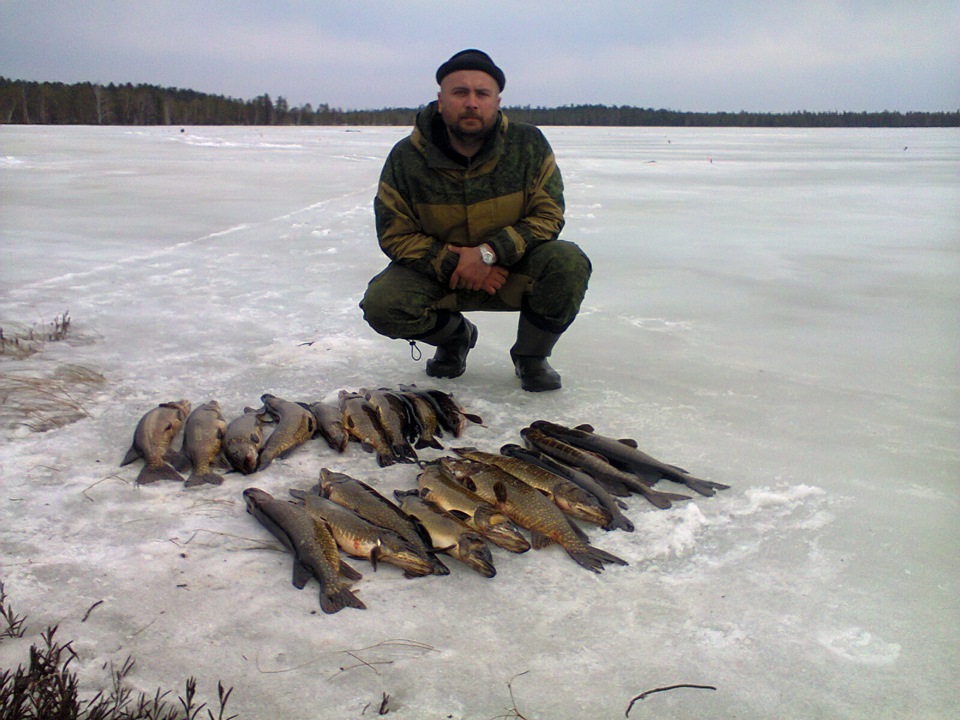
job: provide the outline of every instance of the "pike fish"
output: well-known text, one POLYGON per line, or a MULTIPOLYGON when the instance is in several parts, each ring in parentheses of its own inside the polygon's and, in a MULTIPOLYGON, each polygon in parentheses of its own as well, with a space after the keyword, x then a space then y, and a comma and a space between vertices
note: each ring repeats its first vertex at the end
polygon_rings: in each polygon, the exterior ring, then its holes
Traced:
POLYGON ((263 428, 265 411, 246 407, 243 415, 231 420, 228 424, 224 434, 223 445, 223 453, 231 467, 243 474, 251 474, 256 471, 259 460, 259 454, 264 444, 264 432, 263 428))
POLYGON ((375 408, 359 394, 346 391, 340 391, 339 402, 342 413, 342 421, 344 429, 350 437, 359 442, 363 450, 375 454, 379 466, 384 467, 392 465, 397 461, 385 436, 375 408))
POLYGON ((608 526, 612 520, 610 512, 604 508, 596 497, 578 485, 542 467, 505 454, 486 453, 473 448, 453 448, 453 452, 464 458, 496 466, 538 490, 553 501, 561 510, 572 517, 604 527, 608 526))
POLYGON ((603 526, 605 530, 622 529, 628 532, 633 532, 635 528, 632 522, 621 511, 622 502, 618 500, 590 475, 576 468, 566 465, 535 449, 530 449, 514 444, 505 444, 500 450, 502 454, 517 458, 561 476, 579 486, 595 497, 611 516, 611 522, 607 525, 603 526))
POLYGON ((571 445, 532 427, 521 429, 521 436, 527 444, 564 463, 578 468, 592 476, 605 486, 619 484, 641 495, 657 508, 666 509, 672 507, 672 501, 690 500, 689 496, 658 491, 653 489, 636 476, 618 469, 603 457, 571 445))
POLYGON ((135 481, 138 485, 151 483, 164 479, 183 481, 183 477, 167 463, 178 463, 181 457, 169 447, 191 411, 191 403, 185 399, 161 404, 143 415, 136 426, 131 446, 120 464, 121 468, 141 458, 146 462, 135 481))
POLYGON ((221 485, 224 480, 223 476, 211 470, 211 466, 220 456, 227 426, 226 421, 216 400, 212 400, 194 409, 188 417, 184 425, 183 454, 189 459, 193 469, 185 484, 185 488, 205 484, 221 485))
POLYGON ((620 558, 591 545, 585 533, 577 526, 553 503, 540 492, 499 468, 474 461, 445 457, 440 459, 441 468, 444 473, 492 504, 510 517, 518 524, 531 531, 534 547, 539 549, 555 542, 562 546, 569 556, 581 566, 597 573, 602 572, 605 563, 629 564, 620 558))
POLYGON ((317 429, 317 421, 312 412, 303 404, 282 399, 270 394, 260 396, 266 412, 278 423, 261 449, 257 470, 264 470, 274 459, 285 457, 298 447, 315 436, 317 429))
POLYGON ((375 409, 386 439, 396 460, 403 463, 413 463, 418 461, 417 454, 408 437, 409 430, 413 425, 411 410, 405 401, 397 394, 385 389, 372 390, 361 389, 360 393, 375 409))
POLYGON ((411 518, 400 508, 369 485, 346 474, 331 471, 322 467, 320 475, 320 484, 313 489, 325 497, 355 512, 361 517, 374 524, 395 532, 413 547, 419 549, 424 558, 433 564, 435 575, 449 575, 449 569, 432 554, 411 518))
POLYGON ((465 523, 436 505, 421 498, 418 490, 401 491, 395 489, 394 494, 400 504, 401 509, 421 526, 427 534, 434 549, 448 554, 488 578, 494 577, 496 573, 491 552, 486 542, 480 534, 474 531, 465 523))
POLYGON ((628 439, 619 440, 596 434, 592 426, 586 424, 571 428, 544 421, 536 421, 530 426, 573 446, 601 455, 618 468, 645 477, 664 478, 684 485, 704 496, 713 496, 718 489, 728 489, 729 486, 695 477, 682 468, 664 463, 639 450, 636 441, 628 439))
POLYGON ((418 549, 412 546, 391 530, 377 526, 362 518, 353 511, 315 493, 291 489, 289 494, 302 501, 303 507, 315 517, 328 525, 340 548, 349 555, 369 560, 375 568, 380 561, 396 565, 409 577, 431 575, 434 571, 434 566, 430 559, 424 558, 418 549))
POLYGON ((320 585, 320 606, 325 613, 332 614, 346 607, 365 609, 364 603, 354 595, 341 576, 356 580, 362 577, 358 572, 341 560, 333 537, 325 523, 319 521, 302 507, 276 498, 261 489, 253 487, 243 491, 247 510, 293 554, 293 585, 301 590, 312 575, 320 585))
POLYGON ((316 402, 309 405, 310 410, 317 420, 320 434, 331 448, 341 453, 345 451, 349 438, 343 426, 343 415, 338 407, 326 402, 316 402))
POLYGON ((510 518, 477 495, 444 474, 438 463, 429 463, 422 469, 417 479, 420 496, 426 501, 436 505, 465 523, 495 545, 511 552, 522 553, 530 550, 530 544, 515 523, 510 518))

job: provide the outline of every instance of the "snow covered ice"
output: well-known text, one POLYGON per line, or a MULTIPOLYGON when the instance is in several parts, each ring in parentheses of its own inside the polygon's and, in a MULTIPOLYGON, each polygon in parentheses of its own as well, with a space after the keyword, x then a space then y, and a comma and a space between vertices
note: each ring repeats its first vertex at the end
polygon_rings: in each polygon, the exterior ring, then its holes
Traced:
POLYGON ((717 687, 660 692, 634 704, 630 718, 944 718, 957 710, 960 442, 960 133, 956 130, 818 130, 546 128, 566 182, 567 224, 562 237, 580 243, 595 265, 584 308, 551 359, 565 381, 559 393, 522 393, 507 358, 516 316, 474 314, 481 336, 462 379, 430 381, 404 342, 384 339, 364 325, 357 304, 369 279, 387 263, 376 244, 371 204, 383 158, 409 128, 115 128, 3 126, 0 133, 0 324, 46 322, 67 309, 73 321, 67 338, 26 359, 0 358, 0 372, 52 376, 56 367, 79 366, 102 374, 106 382, 75 389, 87 417, 58 429, 36 433, 0 407, 0 575, 13 606, 28 616, 26 636, 0 642, 0 667, 17 667, 48 624, 72 644, 84 689, 103 687, 110 662, 137 661, 130 679, 137 690, 178 689, 194 674, 203 700, 215 701, 217 680, 235 689, 227 709, 243 718, 358 718, 375 716, 384 692, 390 696, 390 717, 472 719, 505 716, 514 705, 525 717, 554 720, 622 717, 631 698, 646 690, 684 682, 717 687), (495 452, 534 419, 593 424, 603 434, 636 438, 642 450, 732 488, 660 511, 634 496, 628 511, 635 533, 586 528, 594 544, 630 562, 594 576, 554 547, 521 555, 494 552, 498 575, 490 581, 451 560, 451 576, 405 579, 395 567, 355 564, 365 575, 355 588, 369 610, 322 614, 313 581, 300 592, 291 585, 291 559, 243 507, 241 489, 256 485, 278 496, 314 484, 322 466, 350 474, 389 492, 415 485, 411 465, 381 468, 355 444, 338 456, 319 439, 252 476, 187 491, 172 483, 134 487, 138 465, 118 468, 140 415, 161 401, 217 399, 230 419, 265 393, 312 402, 344 389, 416 383, 450 391, 486 425, 470 427, 459 442, 495 452))

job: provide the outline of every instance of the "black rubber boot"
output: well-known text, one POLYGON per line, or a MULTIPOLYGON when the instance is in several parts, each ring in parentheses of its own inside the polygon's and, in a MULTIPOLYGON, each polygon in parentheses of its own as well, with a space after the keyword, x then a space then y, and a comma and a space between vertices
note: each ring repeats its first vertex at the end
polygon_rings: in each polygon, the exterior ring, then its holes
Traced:
POLYGON ((426 362, 426 374, 431 377, 442 378, 456 378, 463 374, 466 368, 466 359, 469 352, 476 344, 478 337, 478 329, 462 315, 454 312, 446 324, 430 336, 420 339, 425 343, 437 346, 434 357, 426 362))
POLYGON ((520 378, 522 390, 533 392, 540 392, 561 389, 561 377, 549 364, 546 359, 551 353, 561 334, 547 332, 532 324, 522 313, 518 325, 517 340, 510 352, 517 376, 520 378))

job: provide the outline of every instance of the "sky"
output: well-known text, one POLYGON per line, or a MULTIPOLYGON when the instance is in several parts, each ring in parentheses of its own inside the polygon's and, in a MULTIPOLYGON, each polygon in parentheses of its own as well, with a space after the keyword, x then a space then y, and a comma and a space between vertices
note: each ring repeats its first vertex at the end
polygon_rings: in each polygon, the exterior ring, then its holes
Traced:
POLYGON ((420 106, 436 97, 435 69, 461 48, 478 48, 488 52, 507 75, 504 106, 625 105, 687 111, 956 111, 960 104, 960 2, 952 0, 826 0, 758 2, 754 0, 543 2, 539 0, 467 2, 339 0, 307 1, 117 0, 0 0, 0 77, 37 81, 154 84, 246 99, 265 94, 284 97, 291 106, 324 104, 345 109, 420 106))

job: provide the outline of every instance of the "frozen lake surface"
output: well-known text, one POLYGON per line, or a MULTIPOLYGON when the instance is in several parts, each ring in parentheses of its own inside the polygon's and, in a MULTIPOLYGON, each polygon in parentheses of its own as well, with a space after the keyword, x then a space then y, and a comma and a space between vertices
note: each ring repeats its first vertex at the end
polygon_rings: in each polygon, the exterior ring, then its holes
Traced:
POLYGON ((405 343, 379 337, 363 323, 357 305, 368 279, 386 264, 374 236, 372 202, 382 161, 408 128, 71 128, 2 126, 0 130, 0 327, 46 322, 69 310, 69 337, 28 358, 0 357, 0 380, 36 376, 85 416, 59 429, 34 433, 21 403, 0 405, 0 576, 13 606, 29 618, 25 637, 0 641, 0 667, 17 667, 48 624, 72 642, 85 690, 107 683, 109 663, 137 660, 130 680, 138 690, 173 689, 195 674, 203 700, 214 701, 217 680, 234 689, 228 709, 243 718, 367 718, 390 696, 390 717, 480 719, 520 713, 533 720, 623 717, 631 697, 678 682, 716 686, 658 693, 635 703, 630 718, 945 718, 956 712, 960 653, 960 502, 960 133, 956 130, 820 130, 545 128, 565 178, 568 239, 579 243, 595 263, 582 314, 553 353, 565 389, 541 395, 522 393, 507 361, 516 317, 479 315, 480 340, 462 379, 429 382, 405 343), (593 576, 555 547, 520 555, 495 551, 498 575, 489 581, 451 560, 451 576, 407 580, 394 566, 366 567, 356 589, 369 610, 321 614, 313 581, 300 592, 291 585, 291 560, 244 508, 240 491, 253 484, 279 496, 315 483, 321 466, 348 473, 386 491, 415 486, 415 467, 380 468, 355 445, 339 456, 318 439, 258 474, 188 491, 170 483, 135 487, 138 466, 118 468, 139 417, 160 401, 217 399, 231 419, 266 393, 311 402, 345 389, 401 383, 438 386, 485 419, 456 442, 494 452, 534 419, 590 425, 731 489, 660 511, 634 497, 628 511, 635 533, 585 528, 595 544, 630 561, 593 576), (70 384, 70 368, 103 375, 103 384, 70 384))

